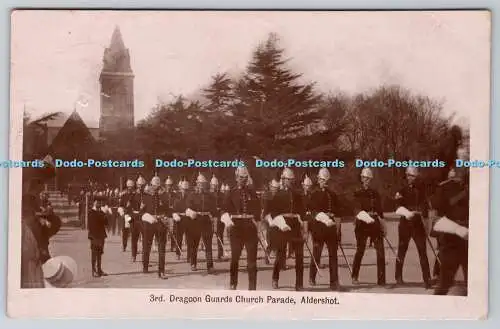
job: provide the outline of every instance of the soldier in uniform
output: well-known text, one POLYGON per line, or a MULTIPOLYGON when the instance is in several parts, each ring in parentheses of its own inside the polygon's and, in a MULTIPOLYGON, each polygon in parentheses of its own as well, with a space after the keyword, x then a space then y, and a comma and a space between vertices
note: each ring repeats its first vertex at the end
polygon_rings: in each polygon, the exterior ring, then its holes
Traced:
POLYGON ((190 254, 190 246, 187 241, 187 230, 190 219, 186 216, 185 211, 187 207, 187 203, 189 186, 189 182, 185 180, 181 180, 178 185, 179 187, 179 194, 175 200, 173 210, 174 212, 172 216, 174 223, 174 230, 175 238, 178 244, 177 253, 178 251, 178 259, 180 259, 180 252, 179 248, 183 249, 182 248, 183 240, 186 234, 186 243, 188 246, 188 262, 190 262, 189 258, 190 254))
POLYGON ((370 168, 364 168, 361 173, 361 179, 362 187, 354 193, 356 218, 355 223, 356 251, 353 264, 353 269, 352 278, 353 284, 357 284, 362 259, 365 251, 368 238, 371 238, 375 246, 377 257, 377 284, 384 287, 386 283, 385 268, 385 260, 384 239, 386 232, 386 226, 383 218, 383 214, 379 192, 370 187, 373 174, 370 168))
POLYGON ((196 191, 188 196, 186 214, 190 219, 188 226, 188 232, 187 236, 188 244, 191 253, 189 257, 191 264, 191 269, 195 272, 197 269, 197 252, 200 241, 201 238, 205 247, 206 258, 207 262, 207 270, 209 274, 214 273, 213 264, 212 247, 213 227, 212 218, 217 217, 216 204, 213 195, 209 193, 207 188, 208 182, 204 176, 200 173, 197 178, 196 182, 197 184, 196 191))
POLYGON ((146 181, 142 176, 139 176, 136 183, 137 187, 136 193, 134 195, 134 199, 132 205, 132 213, 133 213, 131 225, 131 241, 132 257, 132 261, 135 262, 136 260, 139 239, 142 235, 142 219, 144 204, 144 198, 145 194, 144 190, 146 181))
POLYGON ((236 187, 230 191, 228 195, 224 198, 223 213, 221 219, 228 229, 231 247, 230 282, 230 290, 236 290, 238 280, 238 276, 239 260, 244 246, 246 248, 247 256, 247 265, 249 280, 249 285, 248 290, 256 290, 257 276, 257 267, 256 263, 257 259, 258 239, 258 235, 256 223, 260 218, 260 211, 259 202, 255 192, 248 187, 247 180, 249 176, 248 171, 246 167, 238 167, 236 171, 236 187))
POLYGON ((135 201, 134 181, 129 178, 126 182, 126 190, 122 192, 120 198, 118 212, 123 219, 122 236, 122 249, 124 253, 126 251, 131 224, 134 215, 133 212, 134 207, 133 205, 135 201))
MULTIPOLYGON (((330 289, 335 291, 339 289, 337 251, 340 241, 341 223, 339 214, 340 206, 336 194, 328 189, 328 182, 331 176, 327 168, 321 168, 318 174, 318 180, 319 188, 312 193, 311 202, 312 217, 309 223, 313 239, 313 257, 317 262, 321 257, 323 246, 325 243, 328 250, 329 260, 330 289)), ((310 285, 314 286, 316 283, 316 278, 317 270, 316 266, 310 266, 310 285)))
MULTIPOLYGON (((272 235, 271 230, 269 224, 269 219, 270 215, 267 212, 269 208, 269 203, 278 191, 280 186, 278 180, 272 179, 269 184, 269 189, 262 194, 261 199, 262 219, 266 219, 261 221, 263 228, 265 232, 265 237, 267 242, 266 251, 265 263, 269 265, 270 261, 269 256, 271 252, 275 250, 275 247, 273 243, 272 235)), ((284 269, 286 268, 286 264, 284 264, 284 269)))
MULTIPOLYGON (((313 191, 313 183, 311 179, 306 175, 303 182, 302 183, 302 189, 301 194, 303 201, 304 205, 304 209, 306 216, 304 220, 305 220, 309 223, 311 222, 312 217, 311 206, 313 191)), ((320 259, 316 259, 318 266, 320 263, 320 259)), ((311 228, 309 224, 308 226, 309 232, 311 228)))
POLYGON ((105 213, 101 209, 105 197, 99 195, 94 198, 93 207, 89 212, 88 219, 88 238, 90 241, 92 271, 93 278, 94 277, 108 276, 102 269, 102 255, 104 251, 105 238, 107 237, 106 230, 108 223, 105 213))
POLYGON ((143 255, 142 259, 143 263, 143 272, 147 274, 149 267, 149 262, 151 249, 154 239, 156 239, 158 246, 158 255, 159 259, 158 264, 158 277, 161 279, 167 279, 165 272, 165 264, 166 244, 168 228, 167 220, 165 215, 166 213, 162 200, 161 180, 158 176, 154 176, 143 200, 144 204, 142 219, 143 231, 143 255))
POLYGON ((285 168, 282 173, 281 177, 283 182, 283 190, 281 190, 272 198, 268 204, 269 209, 265 211, 270 215, 270 226, 274 236, 277 251, 273 270, 272 279, 273 290, 278 288, 279 273, 286 261, 286 245, 291 240, 295 256, 295 267, 296 277, 295 288, 298 292, 303 289, 303 258, 304 238, 307 234, 307 227, 302 220, 305 216, 302 198, 299 193, 293 189, 294 175, 293 171, 289 168, 285 168))
POLYGON ((162 198, 164 214, 169 222, 168 235, 170 235, 170 250, 176 253, 177 259, 180 259, 181 250, 179 250, 180 246, 179 246, 175 235, 177 222, 173 220, 172 216, 174 211, 174 206, 176 198, 176 194, 173 188, 173 181, 170 176, 166 178, 164 190, 162 194, 162 198))
POLYGON ((218 187, 219 183, 217 178, 213 175, 210 182, 210 193, 212 193, 216 203, 217 217, 215 231, 216 236, 217 240, 218 260, 222 260, 224 255, 224 245, 223 247, 224 240, 224 236, 225 224, 221 221, 220 216, 223 204, 223 193, 219 193, 218 187))
MULTIPOLYGON (((432 207, 437 213, 438 218, 433 226, 433 231, 439 235, 439 258, 441 263, 438 282, 434 292, 435 295, 447 295, 454 282, 454 279, 460 265, 464 272, 465 281, 467 282, 468 266, 468 237, 469 215, 469 183, 468 172, 466 168, 455 168, 455 177, 441 183, 431 201, 432 207)), ((467 160, 468 155, 466 149, 459 149, 457 152, 457 159, 467 160)), ((466 286, 465 288, 464 295, 467 295, 466 286)))
POLYGON ((397 207, 396 214, 401 215, 398 230, 399 240, 397 257, 395 271, 395 277, 397 284, 403 284, 403 267, 405 258, 410 240, 413 238, 418 251, 424 284, 427 289, 431 287, 430 280, 430 272, 429 263, 427 255, 427 233, 423 223, 424 218, 428 218, 428 200, 426 195, 425 188, 417 179, 418 175, 418 169, 414 167, 408 167, 406 171, 407 182, 395 196, 397 207))

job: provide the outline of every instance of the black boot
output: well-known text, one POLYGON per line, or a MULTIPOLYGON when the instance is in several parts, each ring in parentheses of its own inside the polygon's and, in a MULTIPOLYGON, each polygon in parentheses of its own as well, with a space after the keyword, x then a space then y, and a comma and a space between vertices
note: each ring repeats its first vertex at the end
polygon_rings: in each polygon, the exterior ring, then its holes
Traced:
POLYGON ((96 251, 91 250, 91 254, 92 272, 92 276, 94 277, 98 277, 100 276, 98 272, 96 264, 97 260, 97 256, 95 252, 96 251))
POLYGON ((99 276, 107 276, 108 274, 103 271, 101 265, 102 255, 101 253, 97 255, 97 269, 99 276))

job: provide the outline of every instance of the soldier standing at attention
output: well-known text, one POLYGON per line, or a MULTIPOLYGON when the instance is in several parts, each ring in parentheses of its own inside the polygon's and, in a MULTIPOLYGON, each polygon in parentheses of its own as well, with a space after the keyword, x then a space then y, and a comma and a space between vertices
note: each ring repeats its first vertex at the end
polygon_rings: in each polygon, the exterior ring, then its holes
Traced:
POLYGON ((188 242, 190 245, 191 254, 189 258, 191 262, 191 267, 192 271, 197 271, 197 254, 200 238, 202 239, 205 247, 207 266, 207 272, 211 275, 214 271, 213 267, 212 244, 213 231, 212 218, 217 217, 216 204, 213 195, 208 192, 208 183, 205 177, 200 173, 197 178, 196 182, 197 184, 196 191, 188 196, 186 214, 190 219, 190 223, 188 225, 188 242))
POLYGON ((304 238, 307 234, 307 227, 302 220, 305 216, 302 198, 300 194, 293 189, 294 175, 293 171, 289 168, 285 168, 282 173, 281 177, 283 182, 283 190, 281 190, 269 201, 270 227, 274 232, 276 239, 276 243, 277 253, 273 269, 272 280, 273 289, 278 289, 279 273, 286 261, 286 246, 289 241, 292 242, 292 246, 295 254, 295 268, 296 276, 295 289, 300 292, 303 288, 303 261, 304 238))
POLYGON ((170 251, 176 253, 177 259, 180 259, 180 254, 181 252, 177 246, 175 233, 177 230, 177 222, 172 220, 173 209, 176 197, 176 193, 173 189, 173 180, 168 176, 165 182, 164 189, 162 195, 162 199, 164 214, 169 222, 168 235, 170 235, 170 251))
POLYGON ((243 248, 246 247, 247 259, 247 266, 249 282, 248 290, 256 290, 257 278, 257 265, 258 235, 256 223, 260 218, 260 212, 259 201, 254 191, 249 188, 247 181, 249 174, 246 167, 238 167, 235 174, 236 178, 236 187, 231 190, 224 200, 223 209, 224 213, 220 218, 228 229, 231 247, 230 282, 230 290, 236 290, 238 281, 238 274, 239 262, 243 248))
POLYGON ((430 279, 430 272, 429 263, 427 255, 427 233, 424 226, 423 220, 428 217, 428 202, 424 186, 417 180, 418 176, 418 169, 414 167, 408 167, 406 171, 407 182, 400 191, 396 194, 395 199, 397 203, 397 207, 396 214, 401 215, 398 231, 399 238, 398 249, 395 271, 395 277, 397 284, 403 284, 403 266, 410 239, 414 240, 419 256, 423 279, 426 289, 431 288, 430 279))
MULTIPOLYGON (((330 288, 333 292, 339 289, 337 250, 340 242, 341 222, 339 214, 340 206, 336 194, 332 192, 328 189, 328 182, 331 176, 327 168, 321 168, 318 174, 318 180, 319 188, 314 191, 312 195, 311 202, 312 213, 313 219, 309 222, 313 238, 313 256, 317 263, 321 256, 323 247, 325 243, 328 250, 329 260, 330 288)), ((314 286, 316 282, 317 267, 310 265, 310 285, 314 286)))
POLYGON ((356 217, 355 224, 356 250, 353 265, 353 269, 352 278, 353 284, 357 284, 362 259, 365 251, 368 238, 371 238, 375 246, 377 258, 377 284, 384 287, 386 283, 385 268, 385 253, 383 240, 386 233, 386 226, 383 218, 383 214, 380 197, 379 193, 370 186, 371 182, 373 178, 373 174, 370 168, 364 168, 361 173, 361 179, 362 187, 354 193, 354 198, 356 203, 355 210, 356 217))
MULTIPOLYGON (((432 207, 437 213, 439 217, 433 226, 433 231, 439 233, 439 256, 441 263, 438 282, 433 295, 446 295, 452 286, 459 267, 462 266, 466 283, 467 282, 468 268, 469 199, 469 177, 467 168, 455 168, 455 176, 441 184, 432 199, 432 207)), ((468 160, 468 152, 464 149, 460 148, 457 152, 457 158, 463 160, 468 160)), ((465 290, 461 295, 467 295, 467 283, 465 290)))

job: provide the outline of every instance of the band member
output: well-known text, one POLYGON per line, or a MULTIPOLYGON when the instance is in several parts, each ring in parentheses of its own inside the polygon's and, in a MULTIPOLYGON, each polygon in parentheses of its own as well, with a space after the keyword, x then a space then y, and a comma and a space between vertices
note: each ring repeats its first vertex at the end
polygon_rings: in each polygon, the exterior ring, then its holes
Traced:
POLYGON ((118 212, 123 219, 122 236, 122 249, 124 253, 126 251, 131 224, 133 220, 134 213, 133 212, 135 200, 135 193, 134 189, 135 185, 133 180, 128 179, 126 182, 126 191, 122 192, 120 198, 118 212))
POLYGON ((186 216, 185 211, 187 207, 187 203, 189 186, 189 182, 185 180, 181 180, 178 185, 179 187, 179 195, 175 200, 173 210, 174 212, 172 216, 174 223, 174 230, 175 238, 178 244, 178 248, 176 248, 177 258, 180 259, 180 253, 182 249, 183 239, 184 235, 186 235, 186 244, 188 245, 188 249, 187 253, 188 257, 188 261, 190 264, 189 256, 191 255, 190 246, 188 242, 187 229, 188 225, 191 220, 190 218, 186 216))
POLYGON ((132 261, 135 262, 137 254, 138 242, 142 234, 142 219, 144 204, 144 198, 145 194, 144 191, 146 180, 140 175, 136 182, 137 188, 136 192, 134 196, 133 209, 133 215, 131 225, 131 241, 132 257, 132 261))
POLYGON ((418 170, 414 167, 408 167, 406 173, 407 183, 395 196, 397 207, 396 214, 400 215, 401 217, 398 229, 399 237, 398 250, 395 271, 395 279, 398 284, 403 284, 403 266, 410 239, 414 240, 419 256, 423 280, 426 288, 430 289, 430 272, 429 263, 427 255, 427 233, 423 223, 424 218, 428 218, 428 201, 424 186, 417 180, 418 176, 418 170))
MULTIPOLYGON (((447 295, 454 282, 454 279, 460 265, 464 272, 465 281, 467 282, 468 266, 468 248, 469 204, 469 188, 468 173, 466 168, 455 168, 455 173, 454 177, 442 183, 439 187, 432 199, 431 203, 439 218, 433 226, 433 230, 439 234, 439 258, 441 263, 438 282, 434 292, 435 295, 447 295)), ((468 156, 466 149, 459 149, 457 152, 457 159, 467 160, 468 156)), ((467 295, 466 286, 465 288, 464 295, 467 295)))
POLYGON ((102 257, 104 249, 105 240, 107 236, 106 232, 106 228, 108 224, 105 214, 101 209, 104 200, 103 196, 98 195, 94 198, 92 210, 91 208, 88 215, 88 238, 90 241, 92 271, 93 277, 108 276, 102 269, 102 257))
POLYGON ((196 272, 197 268, 197 254, 200 238, 202 239, 205 249, 207 264, 207 270, 209 274, 214 272, 213 266, 212 247, 213 227, 212 220, 217 214, 215 206, 215 201, 212 194, 208 193, 208 183, 205 177, 200 173, 197 178, 196 182, 197 184, 195 192, 188 196, 186 214, 190 219, 188 226, 188 232, 187 236, 188 244, 188 248, 191 253, 189 257, 191 264, 191 269, 196 272))
MULTIPOLYGON (((325 168, 321 168, 318 174, 318 180, 319 188, 313 192, 311 198, 312 218, 309 223, 313 239, 313 256, 317 263, 321 256, 323 247, 325 243, 328 250, 329 260, 330 290, 339 290, 337 251, 340 237, 341 223, 339 214, 340 206, 336 194, 328 189, 328 183, 330 179, 330 172, 325 168)), ((315 286, 316 282, 317 267, 313 264, 310 265, 310 284, 315 286)))
POLYGON ((215 233, 217 240, 218 260, 222 260, 224 255, 224 249, 223 245, 224 241, 224 236, 225 224, 221 221, 220 216, 222 210, 223 202, 223 194, 218 191, 219 182, 217 178, 213 175, 210 182, 210 193, 212 193, 216 203, 217 217, 215 228, 215 233))
POLYGON ((354 198, 356 203, 355 210, 356 217, 355 222, 356 251, 353 264, 352 280, 354 284, 358 284, 358 277, 362 259, 365 251, 368 238, 371 238, 375 246, 377 257, 377 284, 383 286, 386 284, 385 268, 385 260, 384 239, 386 232, 386 227, 383 215, 379 193, 370 187, 371 182, 373 178, 373 174, 370 168, 364 168, 361 173, 361 179, 362 187, 354 193, 354 198))
POLYGON ((252 190, 248 187, 247 180, 249 176, 248 171, 246 167, 238 167, 236 171, 236 180, 237 186, 225 197, 223 207, 224 213, 220 218, 228 229, 231 247, 230 282, 230 289, 237 290, 239 261, 244 246, 246 248, 247 258, 247 265, 249 281, 249 285, 248 290, 256 290, 257 276, 257 265, 258 233, 256 223, 260 217, 260 210, 258 198, 252 190))
POLYGON ((154 176, 143 200, 144 204, 142 219, 143 231, 143 272, 147 274, 149 267, 149 262, 151 249, 154 239, 156 239, 158 246, 158 277, 161 279, 167 279, 165 272, 165 256, 168 227, 167 219, 164 215, 165 211, 162 200, 161 180, 158 176, 154 176))
POLYGON ((291 169, 285 168, 282 173, 281 177, 283 182, 283 190, 279 191, 270 201, 268 205, 270 209, 265 212, 270 214, 270 224, 277 251, 273 270, 272 279, 273 289, 278 289, 279 273, 286 261, 286 245, 290 240, 295 254, 295 267, 296 277, 295 288, 298 292, 303 289, 303 250, 307 227, 302 220, 305 216, 302 199, 299 193, 293 190, 294 174, 291 169))

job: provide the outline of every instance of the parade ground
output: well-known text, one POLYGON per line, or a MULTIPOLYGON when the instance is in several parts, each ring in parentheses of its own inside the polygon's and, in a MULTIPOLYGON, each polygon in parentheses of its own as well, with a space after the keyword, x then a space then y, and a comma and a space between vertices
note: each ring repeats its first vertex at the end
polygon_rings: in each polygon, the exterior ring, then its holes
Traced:
MULTIPOLYGON (((177 260, 175 253, 170 251, 170 240, 167 244, 166 265, 168 280, 160 280, 157 276, 157 264, 158 254, 155 247, 151 253, 150 272, 145 275, 142 271, 142 252, 137 257, 137 262, 133 263, 131 259, 130 240, 126 251, 122 251, 121 236, 110 234, 106 241, 103 258, 103 269, 109 276, 96 278, 92 277, 89 242, 86 231, 79 228, 65 226, 52 238, 50 247, 52 256, 64 255, 72 257, 78 263, 78 273, 71 287, 82 288, 143 288, 176 289, 212 289, 217 290, 229 288, 229 264, 230 250, 228 238, 225 236, 225 248, 227 255, 227 261, 216 261, 217 251, 216 238, 213 239, 213 252, 215 263, 215 273, 208 275, 206 271, 205 252, 200 248, 198 252, 198 270, 193 273, 186 261, 186 244, 183 245, 181 259, 177 260)), ((424 288, 416 246, 411 242, 406 256, 403 277, 406 284, 396 286, 394 277, 395 263, 395 255, 385 240, 386 268, 387 285, 383 287, 376 286, 376 253, 373 247, 367 248, 362 263, 358 285, 353 285, 350 278, 350 272, 340 249, 338 250, 339 278, 342 291, 351 292, 410 294, 432 294, 432 290, 424 288)), ((320 269, 321 276, 317 276, 316 286, 309 286, 309 266, 313 266, 309 252, 304 247, 304 291, 327 291, 329 280, 328 267, 320 269)), ((271 258, 271 264, 265 264, 263 248, 259 246, 257 263, 258 267, 257 290, 272 290, 272 282, 271 278, 274 258, 271 258)), ((354 227, 352 222, 342 223, 342 246, 351 268, 355 251, 354 227)), ((288 268, 280 273, 279 287, 280 291, 294 291, 295 278, 294 259, 290 258, 286 260, 288 268)), ((248 280, 246 270, 246 256, 244 251, 241 259, 238 289, 247 290, 248 280)), ((397 250, 397 234, 398 222, 392 219, 388 224, 387 238, 396 252, 397 250)), ((435 256, 428 243, 428 255, 431 271, 435 261, 435 256)), ((325 246, 320 263, 325 266, 328 262, 328 254, 325 246)), ((459 271, 456 281, 463 282, 463 273, 459 271)), ((308 244, 312 251, 312 241, 309 236, 308 244)), ((435 250, 435 239, 431 238, 432 243, 435 250)), ((141 252, 141 242, 138 249, 141 252)))

